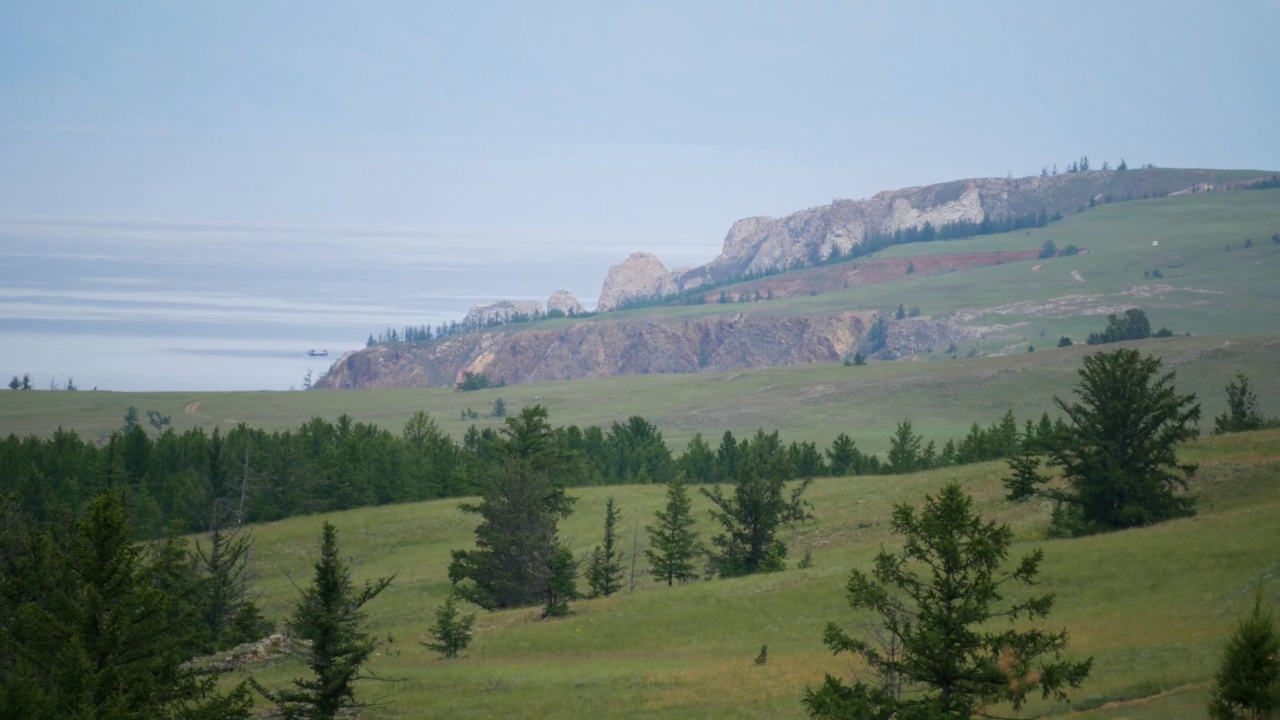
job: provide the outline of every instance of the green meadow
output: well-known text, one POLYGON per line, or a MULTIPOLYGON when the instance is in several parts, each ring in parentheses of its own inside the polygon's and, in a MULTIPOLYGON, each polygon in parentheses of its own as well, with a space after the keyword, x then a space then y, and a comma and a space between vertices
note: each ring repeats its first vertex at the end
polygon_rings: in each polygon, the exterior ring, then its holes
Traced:
MULTIPOLYGON (((540 620, 537 609, 479 613, 478 630, 465 658, 442 661, 419 644, 446 592, 450 550, 472 547, 475 518, 458 510, 462 499, 364 509, 324 516, 298 517, 255 528, 258 581, 267 616, 282 619, 315 558, 322 519, 334 522, 357 579, 394 575, 395 583, 369 607, 369 628, 386 642, 372 668, 393 682, 367 684, 361 697, 390 701, 367 712, 369 718, 470 717, 712 718, 803 717, 800 697, 826 673, 848 676, 859 668, 825 650, 820 636, 828 620, 853 630, 872 619, 849 611, 842 591, 851 567, 867 568, 879 547, 896 545, 887 522, 894 503, 915 504, 953 478, 962 482, 985 516, 1011 524, 1017 536, 1013 558, 1043 547, 1042 587, 1058 597, 1047 625, 1070 630, 1072 658, 1094 657, 1094 673, 1070 705, 1032 704, 1023 715, 1081 713, 1097 718, 1202 718, 1210 680, 1226 637, 1262 582, 1271 600, 1280 596, 1280 430, 1198 439, 1180 451, 1202 465, 1191 490, 1200 498, 1198 517, 1148 528, 1070 540, 1047 540, 1048 503, 1007 503, 1000 481, 1004 462, 957 467, 906 476, 817 479, 808 494, 816 518, 786 534, 793 568, 780 573, 667 588, 640 574, 636 586, 610 598, 575 602, 565 620, 540 620), (793 569, 805 550, 813 552, 812 568, 793 569), (769 648, 767 665, 752 663, 762 644, 769 648)), ((548 407, 552 424, 605 425, 639 414, 655 424, 676 453, 698 432, 714 446, 726 429, 741 438, 760 428, 824 447, 844 431, 865 451, 884 454, 896 423, 911 418, 917 432, 941 444, 1012 410, 1021 422, 1054 412, 1053 397, 1071 398, 1088 333, 1103 330, 1106 313, 1137 307, 1180 336, 1119 344, 1156 355, 1177 375, 1177 389, 1200 397, 1205 432, 1225 406, 1223 387, 1239 373, 1248 375, 1267 415, 1280 415, 1280 255, 1280 190, 1183 195, 1100 207, 1039 229, 954 241, 893 247, 885 256, 1038 249, 1047 240, 1088 250, 1084 254, 929 275, 728 309, 781 315, 918 305, 925 315, 989 329, 960 348, 862 367, 830 364, 680 375, 644 375, 507 387, 464 393, 446 389, 224 393, 0 392, 0 435, 48 435, 61 426, 91 438, 119 429, 128 407, 168 415, 175 430, 227 428, 242 423, 270 430, 295 428, 314 415, 333 420, 342 414, 397 431, 414 412, 425 410, 456 439, 471 425, 500 427, 488 410, 501 397, 511 412, 536 402, 548 407), (1076 339, 1074 347, 1055 348, 1061 334, 1076 339)), ((624 512, 621 542, 626 553, 664 501, 662 486, 575 488, 576 510, 560 527, 578 556, 600 540, 605 500, 612 494, 624 512)), ((621 317, 689 317, 726 311, 707 305, 630 310, 621 317)), ((285 664, 254 670, 263 683, 279 685, 302 668, 285 664)), ((695 507, 703 540, 714 533, 705 499, 696 495, 695 507)))
MULTIPOLYGON (((819 479, 808 493, 816 517, 786 534, 792 568, 778 573, 668 587, 641 576, 637 586, 606 599, 575 601, 570 618, 542 621, 536 608, 489 613, 478 611, 477 631, 464 658, 442 661, 420 644, 448 587, 446 571, 451 549, 471 547, 474 521, 451 500, 290 519, 254 529, 260 586, 267 617, 284 617, 313 563, 322 519, 334 522, 357 581, 394 574, 394 584, 369 606, 368 627, 386 642, 370 667, 393 683, 367 682, 361 697, 389 701, 367 712, 367 718, 500 717, 679 718, 803 717, 802 693, 828 673, 846 676, 859 670, 845 657, 832 657, 820 642, 824 625, 832 620, 853 631, 873 619, 847 608, 843 588, 852 567, 868 568, 875 551, 898 542, 887 528, 893 503, 916 504, 948 480, 959 479, 984 516, 1011 524, 1017 535, 1010 562, 1038 547, 1046 551, 1039 588, 1058 598, 1046 625, 1070 631, 1070 658, 1094 657, 1093 674, 1069 706, 1038 702, 1024 709, 1024 716, 1078 712, 1097 718, 1202 718, 1210 681, 1226 637, 1262 582, 1270 599, 1280 598, 1280 431, 1200 439, 1182 451, 1202 466, 1192 489, 1199 497, 1199 516, 1148 528, 1070 540, 1045 540, 1050 508, 1042 502, 1012 503, 1003 500, 1002 462, 904 476, 819 479), (793 569, 804 550, 812 551, 813 567, 793 569), (768 646, 768 664, 752 663, 762 644, 768 646)), ((611 494, 624 512, 622 544, 629 555, 634 528, 648 523, 664 500, 661 486, 574 489, 575 511, 560 527, 579 556, 599 542, 605 499, 611 494)), ((255 671, 260 681, 279 685, 302 670, 286 663, 255 671)), ((700 495, 694 507, 703 539, 714 531, 700 495)))
MULTIPOLYGON (((499 427, 503 420, 487 415, 494 400, 502 397, 511 411, 538 402, 548 407, 552 424, 603 425, 638 414, 653 422, 676 453, 699 431, 714 446, 726 429, 740 438, 758 429, 779 430, 784 440, 813 441, 826 447, 839 432, 849 433, 865 451, 883 453, 897 422, 910 418, 918 432, 939 442, 964 435, 972 421, 990 425, 1011 407, 1021 423, 1048 411, 1054 417, 1053 396, 1069 398, 1083 357, 1097 348, 1075 346, 1002 356, 927 362, 902 361, 855 367, 827 364, 686 375, 645 375, 516 386, 464 393, 443 389, 396 389, 332 392, 175 393, 41 392, 0 392, 0 433, 47 435, 61 425, 88 437, 120 427, 127 408, 154 409, 171 417, 174 429, 230 427, 240 422, 268 429, 293 429, 314 415, 334 420, 342 414, 397 431, 418 409, 428 411, 446 432, 459 439, 469 425, 499 427), (476 420, 460 418, 468 407, 480 414, 476 420)), ((1224 386, 1242 371, 1251 379, 1266 413, 1280 414, 1280 337, 1191 337, 1122 343, 1162 357, 1167 368, 1176 371, 1179 390, 1196 392, 1203 405, 1206 432, 1225 405, 1224 386)))
MULTIPOLYGON (((1049 239, 1061 250, 1072 244, 1084 252, 1075 256, 1025 260, 975 269, 904 276, 895 282, 851 287, 810 297, 787 298, 747 305, 703 305, 668 308, 650 308, 619 313, 619 317, 688 317, 749 310, 791 315, 862 308, 893 309, 899 304, 918 306, 924 315, 946 317, 964 310, 966 323, 1012 326, 1024 352, 1028 342, 1039 348, 1066 334, 1078 342, 1105 322, 1101 317, 1081 314, 1082 298, 1102 297, 1102 305, 1145 308, 1155 329, 1164 324, 1178 334, 1280 334, 1280 320, 1266 310, 1280 301, 1280 284, 1274 281, 1280 266, 1280 247, 1270 237, 1280 232, 1280 189, 1270 190, 1188 194, 1100 206, 1041 228, 954 240, 892 246, 870 257, 907 257, 959 253, 1041 249, 1049 239), (1143 277, 1158 269, 1163 278, 1143 277)), ((999 352, 1011 343, 978 343, 982 352, 999 352)))

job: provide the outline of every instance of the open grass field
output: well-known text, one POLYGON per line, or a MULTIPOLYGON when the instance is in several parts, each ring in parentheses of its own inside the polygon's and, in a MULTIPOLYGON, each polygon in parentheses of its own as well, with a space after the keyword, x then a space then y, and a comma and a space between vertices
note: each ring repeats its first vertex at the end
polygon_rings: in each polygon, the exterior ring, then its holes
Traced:
MULTIPOLYGON (((405 389, 329 392, 192 393, 0 392, 0 434, 48 434, 61 425, 90 437, 119 426, 128 407, 171 415, 174 428, 231 426, 239 422, 270 429, 295 428, 313 415, 334 419, 342 413, 398 431, 413 412, 424 409, 457 439, 471 423, 498 427, 502 420, 486 415, 494 399, 502 397, 512 411, 535 401, 547 405, 553 424, 604 425, 637 413, 655 423, 677 453, 695 433, 702 432, 714 446, 725 429, 740 437, 761 427, 780 430, 784 440, 812 440, 826 447, 839 432, 847 432, 866 451, 884 453, 896 422, 910 417, 918 432, 941 443, 964 434, 972 422, 993 423, 1010 407, 1021 421, 1053 410, 1052 396, 1069 397, 1082 357, 1097 349, 1080 346, 1004 356, 929 362, 872 363, 862 368, 829 364, 690 375, 647 375, 518 386, 464 393, 441 389, 405 389), (477 420, 462 420, 459 414, 469 406, 481 414, 477 420)), ((1196 337, 1140 341, 1135 346, 1164 358, 1165 366, 1176 371, 1178 388, 1198 393, 1204 408, 1204 430, 1225 405, 1224 386, 1242 371, 1250 377, 1266 414, 1280 414, 1280 337, 1196 337)))
MULTIPOLYGON (((809 493, 816 517, 785 536, 793 561, 809 548, 815 561, 810 569, 667 588, 647 580, 608 599, 575 602, 569 618, 543 622, 535 609, 479 614, 478 629, 466 658, 442 661, 419 644, 448 588, 446 572, 450 549, 472 547, 473 518, 458 511, 458 500, 360 510, 320 517, 295 518, 255 529, 261 586, 267 617, 284 617, 295 594, 285 572, 305 583, 314 560, 321 521, 327 518, 339 528, 343 555, 351 559, 356 580, 395 574, 395 584, 369 606, 369 628, 389 642, 372 664, 376 672, 401 681, 365 685, 363 698, 384 697, 392 703, 366 712, 366 718, 495 718, 504 717, 609 718, 799 718, 804 687, 819 684, 825 672, 847 677, 853 668, 845 657, 833 658, 820 642, 825 622, 836 621, 851 631, 872 618, 847 609, 843 587, 851 567, 867 568, 877 548, 898 542, 886 529, 893 503, 921 504, 923 496, 955 477, 962 482, 984 516, 1011 524, 1017 537, 1011 558, 1043 547, 1042 589, 1058 596, 1048 627, 1069 629, 1071 658, 1094 657, 1093 673, 1070 707, 1035 703, 1023 715, 1080 713, 1089 718, 1205 718, 1204 701, 1225 639, 1263 581, 1273 602, 1280 596, 1280 431, 1202 439, 1184 448, 1184 455, 1202 464, 1194 490, 1200 497, 1200 516, 1145 529, 1072 540, 1044 540, 1050 509, 1042 503, 1006 503, 999 480, 1005 465, 994 463, 909 476, 818 479, 809 493), (757 667, 752 660, 767 643, 769 663, 757 667)), ((605 499, 611 493, 625 513, 622 529, 628 553, 633 526, 648 523, 664 499, 661 486, 630 486, 578 490, 575 513, 560 526, 578 554, 598 543, 605 499)), ((286 663, 257 673, 267 684, 282 683, 300 669, 286 663)), ((703 538, 713 531, 700 495, 694 507, 703 538)))
MULTIPOLYGON (((1049 238, 1061 249, 1073 244, 1087 252, 1075 256, 1028 260, 969 270, 905 276, 896 282, 854 287, 809 297, 788 298, 747 305, 709 305, 635 310, 618 316, 651 317, 690 317, 743 309, 789 315, 862 308, 894 309, 898 304, 919 306, 924 315, 946 317, 962 312, 965 324, 1015 326, 1004 333, 1040 347, 1064 334, 1079 340, 1105 323, 1101 317, 1081 313, 1105 305, 1144 308, 1156 329, 1163 324, 1179 334, 1280 334, 1280 316, 1266 311, 1280 303, 1280 247, 1270 237, 1280 232, 1280 189, 1182 195, 1101 206, 1042 228, 949 241, 893 246, 871 257, 914 257, 939 254, 1040 249, 1049 238), (1144 278, 1144 274, 1158 269, 1164 278, 1144 278)), ((978 343, 982 352, 997 352, 1010 343, 978 343)))
MULTIPOLYGON (((722 718, 803 716, 800 697, 826 673, 849 675, 849 660, 831 657, 819 640, 827 620, 852 629, 869 619, 849 612, 842 591, 851 567, 867 567, 878 546, 896 544, 886 526, 893 503, 914 503, 952 478, 961 480, 986 516, 1010 523, 1017 533, 1016 556, 1044 547, 1043 587, 1059 596, 1049 626, 1070 629, 1072 657, 1094 656, 1094 673, 1072 706, 1032 705, 1025 714, 1081 712, 1092 718, 1203 718, 1208 685, 1224 639, 1262 581, 1274 601, 1280 594, 1280 431, 1198 440, 1182 452, 1203 465, 1193 490, 1201 497, 1199 517, 1141 530, 1067 541, 1046 541, 1049 506, 1003 501, 1003 462, 954 468, 909 476, 819 479, 809 493, 817 517, 786 536, 794 560, 809 548, 816 563, 809 569, 667 589, 648 581, 611 599, 577 602, 569 619, 542 622, 533 609, 482 615, 467 658, 443 662, 418 644, 447 588, 449 550, 471 547, 474 519, 458 511, 459 499, 331 514, 358 578, 396 574, 396 582, 370 609, 370 626, 389 642, 374 668, 399 682, 365 688, 366 698, 384 695, 393 703, 370 711, 368 718, 469 717, 722 718), (767 666, 751 663, 763 644, 770 648, 767 666)), ((648 375, 518 386, 466 393, 442 389, 221 393, 0 392, 0 434, 48 434, 61 425, 90 437, 119 428, 128 406, 169 415, 174 429, 228 427, 241 422, 267 429, 293 429, 309 418, 349 416, 397 431, 414 411, 427 410, 456 439, 471 424, 498 427, 488 408, 501 397, 511 411, 536 402, 548 406, 553 424, 606 425, 638 413, 656 424, 677 453, 699 431, 714 445, 725 429, 741 437, 760 427, 826 447, 839 432, 849 433, 864 451, 884 453, 896 422, 908 417, 927 439, 960 438, 972 422, 993 423, 1010 407, 1022 422, 1053 410, 1053 396, 1069 397, 1088 347, 1054 348, 1059 334, 1080 340, 1106 323, 1098 308, 1142 307, 1154 325, 1196 335, 1109 346, 1140 347, 1177 372, 1177 389, 1199 394, 1205 432, 1225 404, 1223 388, 1240 371, 1249 376, 1267 415, 1280 414, 1280 249, 1269 238, 1280 229, 1280 190, 1178 196, 1102 207, 1038 230, 889 249, 889 256, 1036 248, 1048 239, 1089 249, 1085 255, 933 275, 750 306, 755 311, 785 314, 918 304, 926 315, 956 317, 992 332, 955 353, 856 367, 828 364, 688 375, 648 375), (1158 268, 1163 279, 1142 278, 1158 268)), ((315 554, 321 517, 292 518, 254 529, 267 616, 283 618, 295 593, 286 572, 304 582, 315 554)), ((561 527, 578 554, 598 543, 605 499, 611 493, 624 511, 623 546, 663 503, 660 486, 576 489, 577 510, 561 527)), ((677 316, 721 312, 714 306, 630 310, 636 315, 677 316)), ((285 664, 259 673, 266 684, 281 683, 299 669, 285 664)), ((694 501, 704 539, 713 532, 704 498, 694 501)))

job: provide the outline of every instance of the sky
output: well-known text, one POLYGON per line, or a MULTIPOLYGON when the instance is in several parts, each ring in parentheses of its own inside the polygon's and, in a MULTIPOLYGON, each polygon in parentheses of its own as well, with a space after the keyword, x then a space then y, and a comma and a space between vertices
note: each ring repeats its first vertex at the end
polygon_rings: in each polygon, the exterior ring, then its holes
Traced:
MULTIPOLYGON (((334 237, 375 244, 394 268, 396 248, 524 263, 526 257, 581 258, 573 287, 590 306, 609 265, 640 249, 654 251, 670 266, 708 262, 719 250, 726 230, 737 218, 785 213, 884 190, 978 176, 1030 175, 1081 157, 1140 165, 1280 169, 1280 0, 1076 2, 485 2, 77 2, 5 0, 0 25, 0 256, 65 251, 42 238, 138 237, 153 258, 182 254, 184 244, 236 236, 245 261, 283 237, 299 256, 323 250, 334 237)), ((490 277, 479 263, 467 291, 479 297, 505 297, 502 272, 490 277)), ((548 276, 544 295, 570 281, 548 276)))

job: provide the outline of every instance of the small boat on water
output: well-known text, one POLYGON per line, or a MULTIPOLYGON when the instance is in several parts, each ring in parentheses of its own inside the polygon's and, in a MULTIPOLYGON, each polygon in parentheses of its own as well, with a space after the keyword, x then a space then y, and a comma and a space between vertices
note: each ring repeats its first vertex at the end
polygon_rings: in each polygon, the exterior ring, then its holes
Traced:
POLYGON ((308 356, 315 357, 324 357, 328 355, 328 351, 324 349, 319 350, 315 349, 310 349, 307 353, 308 356))

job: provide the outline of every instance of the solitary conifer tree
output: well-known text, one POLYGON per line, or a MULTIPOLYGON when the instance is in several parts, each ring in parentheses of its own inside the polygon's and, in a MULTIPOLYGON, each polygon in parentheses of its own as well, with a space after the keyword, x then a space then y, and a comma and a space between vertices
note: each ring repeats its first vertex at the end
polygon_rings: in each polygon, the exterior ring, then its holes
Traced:
POLYGON ((592 554, 586 573, 590 595, 594 597, 602 596, 607 597, 621 589, 622 566, 620 553, 617 547, 617 525, 621 517, 621 512, 617 509, 614 498, 610 496, 607 500, 603 544, 596 547, 592 554))
POLYGON ((1070 404, 1055 396, 1055 403, 1071 422, 1049 454, 1053 465, 1059 466, 1068 488, 1045 492, 1063 504, 1055 526, 1059 533, 1076 535, 1105 530, 1142 526, 1194 514, 1194 497, 1176 492, 1185 489, 1197 466, 1179 462, 1177 444, 1198 436, 1199 405, 1194 394, 1180 395, 1174 386, 1175 372, 1161 373, 1161 361, 1131 348, 1102 352, 1085 357, 1079 372, 1082 381, 1075 391, 1079 401, 1070 404))
POLYGON ((458 609, 456 593, 451 592, 446 599, 435 611, 436 621, 428 631, 434 641, 422 644, 446 658, 455 658, 467 647, 471 639, 475 618, 474 614, 461 614, 458 609))
POLYGON ((1209 705, 1210 716, 1216 720, 1256 719, 1271 718, 1280 706, 1280 640, 1271 611, 1263 608, 1263 595, 1259 589, 1250 617, 1241 619, 1229 641, 1211 693, 1209 705))
POLYGON ((350 570, 340 558, 336 527, 325 521, 322 529, 320 558, 316 564, 312 584, 304 590, 288 622, 289 636, 309 644, 300 645, 299 655, 313 672, 313 677, 293 680, 291 689, 270 692, 254 681, 255 687, 278 705, 285 718, 306 718, 310 720, 334 720, 344 709, 368 707, 369 703, 358 702, 355 697, 355 682, 368 676, 360 671, 378 645, 364 630, 365 613, 362 607, 388 587, 393 578, 388 577, 366 582, 363 588, 357 590, 352 584, 350 570))
POLYGON ((794 472, 780 450, 776 431, 768 436, 759 429, 753 440, 748 444, 730 493, 725 494, 720 486, 699 491, 712 502, 711 516, 720 524, 723 531, 712 538, 713 549, 711 560, 714 569, 722 578, 785 570, 786 545, 776 538, 781 528, 812 517, 802 496, 813 480, 809 478, 797 481, 787 493, 786 478, 794 472))
POLYGON ((1060 659, 1068 638, 1065 631, 1051 632, 1028 624, 1049 614, 1054 601, 1053 595, 1029 596, 1024 592, 1008 603, 1002 598, 1007 583, 1034 585, 1044 553, 1040 549, 1022 558, 1012 570, 1001 570, 1014 536, 1008 525, 983 521, 958 483, 952 482, 935 497, 926 496, 922 513, 905 504, 895 505, 891 528, 904 539, 900 553, 879 552, 869 574, 855 568, 847 585, 849 606, 877 613, 880 627, 867 639, 850 637, 835 623, 828 623, 823 640, 833 652, 859 655, 867 672, 850 685, 828 674, 821 688, 806 690, 804 702, 812 718, 922 718, 968 719, 982 706, 1008 701, 1016 712, 1031 693, 1064 701, 1069 688, 1078 688, 1089 673, 1092 661, 1073 662, 1060 659))
POLYGON ((1028 449, 1007 460, 1013 477, 1005 478, 1003 482, 1008 491, 1006 499, 1013 501, 1026 500, 1035 494, 1036 486, 1045 481, 1037 472, 1041 461, 1028 449))
POLYGON ((665 582, 670 586, 677 582, 683 583, 696 578, 698 574, 693 561, 703 553, 695 532, 690 500, 685 483, 684 474, 680 473, 668 484, 666 508, 655 513, 657 525, 645 527, 652 546, 644 552, 650 564, 650 572, 656 580, 665 582))

